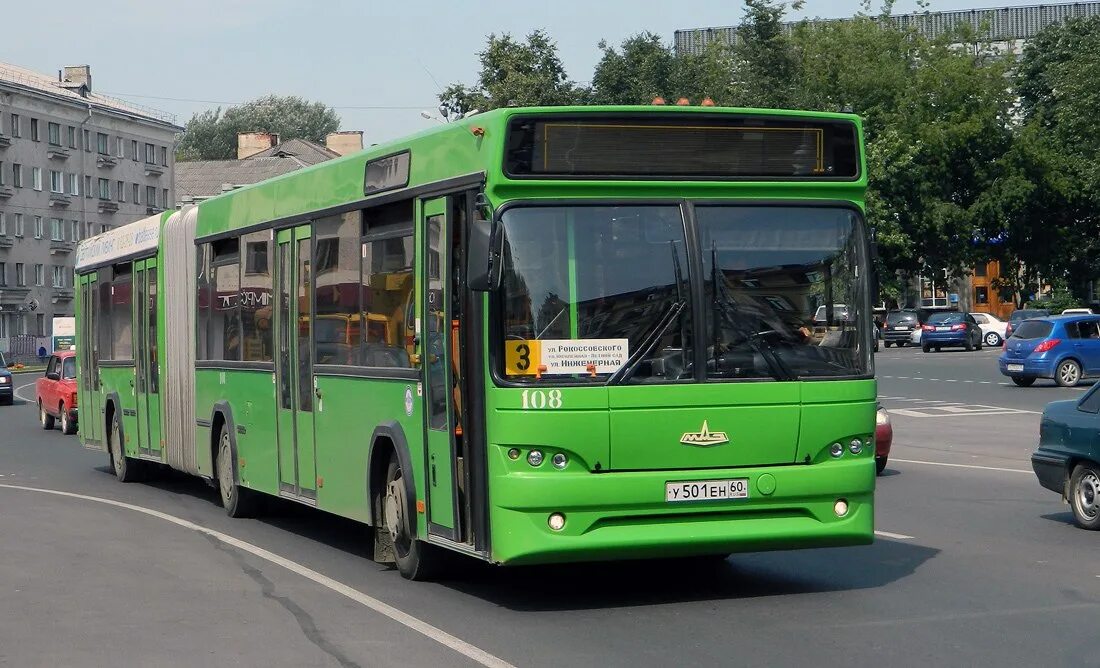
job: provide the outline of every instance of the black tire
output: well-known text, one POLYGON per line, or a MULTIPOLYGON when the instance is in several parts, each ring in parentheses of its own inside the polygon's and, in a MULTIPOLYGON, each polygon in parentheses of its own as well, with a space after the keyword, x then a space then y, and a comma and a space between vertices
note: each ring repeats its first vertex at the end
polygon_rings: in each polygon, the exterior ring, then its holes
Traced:
POLYGON ((50 431, 54 429, 55 423, 55 418, 46 412, 44 407, 39 401, 40 424, 43 429, 50 431))
POLYGON ((1055 372, 1055 381, 1059 386, 1066 387, 1074 387, 1078 385, 1082 376, 1080 364, 1072 359, 1066 359, 1059 364, 1055 372))
POLYGON ((884 345, 885 348, 889 348, 891 346, 891 342, 889 341, 884 341, 883 345, 884 345))
POLYGON ((126 456, 123 443, 123 435, 119 418, 116 412, 112 417, 111 426, 108 436, 108 449, 112 470, 119 481, 124 483, 140 481, 144 472, 144 465, 142 461, 126 456))
POLYGON ((63 434, 68 435, 74 435, 77 431, 77 424, 71 418, 63 403, 59 407, 59 413, 61 416, 61 429, 63 434))
POLYGON ((1010 376, 1014 384, 1020 387, 1028 387, 1035 383, 1036 378, 1035 376, 1010 376))
POLYGON ((988 345, 990 347, 996 347, 1001 345, 1002 339, 1000 335, 992 331, 985 334, 984 339, 985 345, 988 345))
POLYGON ((931 346, 927 344, 922 344, 922 351, 925 353, 930 353, 931 351, 931 346))
POLYGON ((941 346, 934 346, 935 352, 939 353, 940 351, 941 353, 941 346))
POLYGON ((1071 474, 1068 495, 1075 522, 1080 528, 1088 530, 1100 530, 1100 466, 1091 462, 1086 462, 1076 466, 1071 474))
POLYGON ((906 342, 905 342, 900 341, 895 344, 899 347, 905 347, 909 344, 906 342))
POLYGON ((981 333, 979 331, 975 341, 975 348, 977 351, 981 351, 983 347, 983 341, 981 333))
POLYGON ((966 339, 964 343, 964 351, 971 352, 975 350, 974 343, 972 337, 968 334, 966 339))
POLYGON ((409 508, 405 485, 405 478, 396 455, 392 455, 387 470, 380 506, 382 510, 381 520, 375 531, 384 531, 392 544, 392 552, 398 570, 404 578, 416 581, 430 580, 438 575, 441 566, 442 556, 436 548, 416 538, 416 518, 415 509, 409 508))
POLYGON ((876 457, 875 461, 876 467, 876 475, 882 475, 886 467, 888 458, 884 456, 880 458, 876 457))
POLYGON ((258 512, 260 505, 260 497, 252 490, 241 486, 236 465, 237 455, 228 424, 223 424, 219 436, 215 473, 219 491, 219 497, 227 515, 233 518, 241 518, 254 517, 258 512))

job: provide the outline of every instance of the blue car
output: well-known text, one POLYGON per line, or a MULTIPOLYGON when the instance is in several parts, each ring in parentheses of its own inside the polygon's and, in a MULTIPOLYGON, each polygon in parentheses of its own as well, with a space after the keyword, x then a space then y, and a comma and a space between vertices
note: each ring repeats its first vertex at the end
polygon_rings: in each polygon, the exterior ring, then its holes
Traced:
POLYGON ((1076 525, 1091 530, 1100 530, 1100 384, 1096 384, 1082 399, 1051 402, 1045 409, 1041 418, 1039 446, 1032 456, 1032 466, 1040 484, 1045 488, 1058 493, 1070 504, 1076 525))
POLYGON ((1027 320, 1020 324, 1007 341, 998 362, 1001 373, 1010 377, 1016 385, 1023 387, 1032 385, 1037 378, 1050 378, 1063 387, 1075 387, 1084 377, 1100 375, 1100 316, 1090 315, 1071 315, 1067 316, 1054 316, 1027 320))
POLYGON ((933 312, 921 327, 921 344, 923 352, 927 353, 934 349, 938 353, 942 347, 962 347, 969 351, 982 349, 983 335, 979 325, 969 313, 950 311, 933 312))

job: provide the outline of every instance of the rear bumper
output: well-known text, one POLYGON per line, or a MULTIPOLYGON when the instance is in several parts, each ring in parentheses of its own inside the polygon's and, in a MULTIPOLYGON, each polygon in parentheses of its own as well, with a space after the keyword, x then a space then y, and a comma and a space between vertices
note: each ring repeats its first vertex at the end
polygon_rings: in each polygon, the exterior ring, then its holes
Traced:
POLYGON ((0 398, 5 399, 12 399, 14 396, 14 388, 10 382, 0 386, 0 398))
POLYGON ((1033 469, 1041 486, 1064 496, 1068 459, 1064 456, 1042 451, 1036 451, 1031 458, 1033 469))
POLYGON ((933 332, 924 332, 920 343, 925 344, 947 346, 965 346, 968 336, 964 333, 952 333, 948 334, 933 332))
POLYGON ((1020 359, 1007 359, 1001 356, 998 360, 998 367, 1003 376, 1032 376, 1044 378, 1053 378, 1056 365, 1052 360, 1036 360, 1029 357, 1020 359), (1023 371, 1008 371, 1008 364, 1023 364, 1023 371))
POLYGON ((912 330, 905 330, 899 331, 886 329, 888 330, 883 330, 883 340, 890 342, 909 342, 912 335, 912 330))
POLYGON ((677 556, 868 544, 873 542, 875 469, 871 452, 857 458, 807 465, 677 471, 586 473, 552 475, 513 473, 496 478, 496 499, 509 499, 512 505, 492 507, 493 561, 508 564, 519 564, 677 556), (665 502, 665 482, 715 479, 748 478, 750 499, 685 503, 665 502), (566 515, 566 526, 558 533, 548 527, 548 516, 555 511, 566 515), (839 498, 848 501, 849 509, 845 517, 837 517, 833 506, 839 498))

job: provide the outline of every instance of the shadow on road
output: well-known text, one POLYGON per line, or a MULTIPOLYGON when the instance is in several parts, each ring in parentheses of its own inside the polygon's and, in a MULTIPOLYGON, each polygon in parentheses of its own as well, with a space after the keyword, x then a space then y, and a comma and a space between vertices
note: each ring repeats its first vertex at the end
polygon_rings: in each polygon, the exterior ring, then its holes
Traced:
POLYGON ((1072 512, 1067 510, 1063 512, 1045 514, 1040 516, 1043 519, 1064 524, 1076 528, 1073 518, 1072 512))

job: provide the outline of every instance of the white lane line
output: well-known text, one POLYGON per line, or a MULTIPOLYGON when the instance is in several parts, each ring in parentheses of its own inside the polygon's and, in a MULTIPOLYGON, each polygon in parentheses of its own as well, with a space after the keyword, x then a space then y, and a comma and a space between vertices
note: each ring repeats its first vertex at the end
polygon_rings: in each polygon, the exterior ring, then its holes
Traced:
POLYGON ((876 530, 874 532, 876 536, 898 540, 910 540, 914 538, 913 536, 883 531, 876 530))
POLYGON ((35 403, 35 399, 26 397, 20 394, 20 390, 30 387, 34 387, 35 383, 31 383, 22 385, 14 389, 13 392, 14 396, 27 402, 31 403, 35 403))
POLYGON ((1005 472, 1031 474, 1034 473, 1030 470, 972 465, 914 460, 898 459, 890 456, 889 461, 893 462, 910 463, 924 465, 948 467, 973 469, 1005 472))
POLYGON ((0 488, 35 492, 84 500, 127 509, 160 519, 190 530, 210 536, 266 561, 284 568, 348 598, 405 626, 467 657, 481 665, 497 668, 515 668, 513 665, 428 623, 296 562, 226 534, 156 510, 110 499, 50 489, 6 484, 0 484, 0 488))

